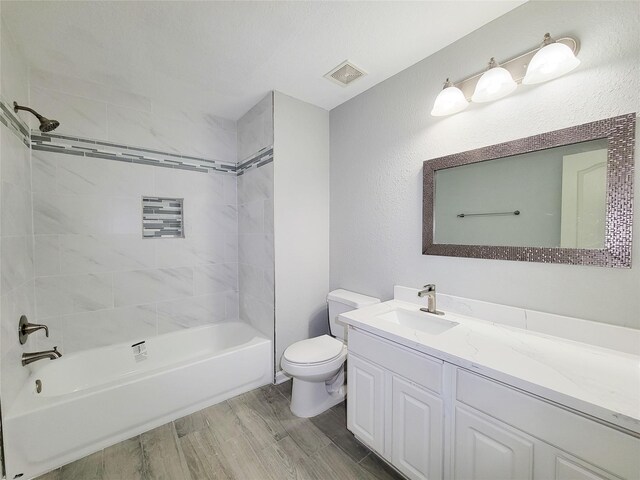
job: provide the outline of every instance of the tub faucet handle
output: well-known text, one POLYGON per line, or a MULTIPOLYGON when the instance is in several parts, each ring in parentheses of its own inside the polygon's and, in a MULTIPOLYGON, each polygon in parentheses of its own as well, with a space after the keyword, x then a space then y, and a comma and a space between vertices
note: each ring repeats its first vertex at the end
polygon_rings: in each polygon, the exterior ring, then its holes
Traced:
POLYGON ((25 344, 29 335, 39 330, 45 330, 45 336, 49 338, 49 331, 47 326, 42 324, 36 324, 30 323, 25 315, 22 315, 20 318, 18 330, 20 344, 25 344))

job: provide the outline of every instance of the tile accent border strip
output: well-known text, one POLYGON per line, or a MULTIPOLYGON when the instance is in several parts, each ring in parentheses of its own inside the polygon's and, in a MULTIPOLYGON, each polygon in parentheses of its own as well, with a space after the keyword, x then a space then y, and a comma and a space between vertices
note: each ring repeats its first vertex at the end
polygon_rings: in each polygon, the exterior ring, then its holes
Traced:
POLYGON ((269 163, 273 162, 273 145, 264 148, 260 150, 254 155, 242 162, 237 166, 237 176, 243 175, 247 171, 256 168, 258 168, 269 163))
POLYGON ((236 175, 236 167, 234 163, 176 154, 138 147, 51 133, 42 133, 34 129, 31 134, 31 145, 34 150, 60 153, 134 163, 170 168, 204 172, 226 173, 236 175))
POLYGON ((239 164, 204 158, 178 154, 128 145, 54 133, 43 133, 35 129, 30 131, 27 125, 14 113, 12 108, 4 99, 0 99, 0 122, 6 126, 21 139, 26 146, 38 151, 46 151, 71 155, 142 164, 161 167, 194 171, 205 173, 218 173, 241 176, 245 171, 263 166, 273 161, 273 145, 267 146, 239 164))
POLYGON ((10 129, 27 147, 30 147, 29 130, 28 126, 21 120, 13 110, 13 107, 2 99, 0 99, 0 122, 10 129))

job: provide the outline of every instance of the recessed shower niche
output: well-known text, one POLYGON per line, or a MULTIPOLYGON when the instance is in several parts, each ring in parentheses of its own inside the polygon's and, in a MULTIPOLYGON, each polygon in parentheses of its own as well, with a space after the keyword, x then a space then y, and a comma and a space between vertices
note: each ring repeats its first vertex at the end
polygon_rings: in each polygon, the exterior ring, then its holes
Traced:
POLYGON ((143 208, 142 217, 142 234, 143 238, 184 238, 183 217, 183 211, 184 199, 179 198, 146 197, 142 196, 142 203, 143 208))

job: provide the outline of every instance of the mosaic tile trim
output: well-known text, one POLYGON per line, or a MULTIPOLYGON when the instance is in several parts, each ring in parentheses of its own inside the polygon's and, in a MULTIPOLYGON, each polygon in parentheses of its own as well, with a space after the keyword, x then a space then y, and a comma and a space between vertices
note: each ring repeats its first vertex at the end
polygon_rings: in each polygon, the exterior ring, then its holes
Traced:
POLYGON ((31 134, 31 145, 34 150, 45 151, 134 163, 170 168, 204 172, 212 172, 236 175, 236 167, 234 163, 176 154, 149 149, 52 133, 42 133, 34 129, 31 134))
POLYGON ((0 122, 7 127, 28 147, 30 146, 28 125, 21 120, 13 110, 12 102, 10 103, 0 99, 0 122))
POLYGON ((239 176, 243 174, 247 171, 252 169, 257 168, 272 162, 273 160, 273 146, 269 146, 264 148, 259 151, 254 155, 248 159, 240 163, 237 167, 237 175, 239 176))
POLYGON ((184 238, 183 219, 183 205, 184 199, 174 198, 150 197, 142 197, 143 211, 142 225, 143 231, 143 238, 184 238))
POLYGON ((425 161, 423 165, 423 254, 462 257, 580 265, 631 268, 635 133, 636 113, 623 115, 482 148, 425 161), (604 249, 583 249, 535 247, 485 246, 433 244, 434 174, 436 170, 545 149, 603 138, 608 139, 607 180, 607 199, 605 245, 604 249))

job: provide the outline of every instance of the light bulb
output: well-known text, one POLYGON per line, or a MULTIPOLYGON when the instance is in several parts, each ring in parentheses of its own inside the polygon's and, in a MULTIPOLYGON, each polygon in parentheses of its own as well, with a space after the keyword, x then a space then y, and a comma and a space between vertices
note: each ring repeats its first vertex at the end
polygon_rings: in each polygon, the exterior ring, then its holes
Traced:
POLYGON ((489 63, 489 68, 479 79, 472 97, 472 101, 480 103, 492 101, 502 98, 511 93, 516 89, 517 85, 513 79, 509 71, 499 66, 493 57, 489 63))
POLYGON ((571 48, 564 44, 555 41, 546 33, 542 48, 533 56, 528 66, 526 74, 522 82, 524 84, 537 84, 557 78, 573 70, 580 64, 580 60, 576 58, 571 48))
POLYGON ((433 116, 444 116, 457 113, 467 108, 469 104, 461 90, 454 86, 447 78, 443 89, 436 98, 431 114, 433 116))

